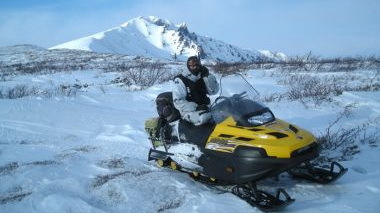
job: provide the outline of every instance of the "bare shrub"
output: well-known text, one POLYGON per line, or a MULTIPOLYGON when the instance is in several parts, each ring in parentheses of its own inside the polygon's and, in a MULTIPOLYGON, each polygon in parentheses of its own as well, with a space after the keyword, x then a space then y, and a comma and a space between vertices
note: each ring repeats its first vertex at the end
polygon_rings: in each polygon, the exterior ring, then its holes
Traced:
POLYGON ((281 61, 276 64, 280 67, 281 71, 292 71, 290 72, 299 71, 306 71, 317 70, 320 68, 320 64, 318 64, 320 57, 318 56, 313 55, 312 52, 309 52, 304 55, 299 56, 295 56, 289 57, 287 61, 281 61))
POLYGON ((20 167, 20 164, 17 162, 12 162, 10 163, 9 163, 3 166, 0 166, 0 175, 8 174, 8 173, 12 172, 20 167))
POLYGON ((347 86, 346 90, 357 91, 379 91, 380 89, 380 70, 375 70, 373 74, 373 76, 368 76, 368 78, 364 80, 364 79, 362 80, 360 85, 356 86, 347 86))
MULTIPOLYGON (((9 81, 14 77, 14 74, 0 71, 0 82, 4 82, 9 81)), ((1 66, 0 68, 1 70, 1 66)))
POLYGON ((275 93, 271 93, 269 94, 265 94, 260 96, 261 101, 266 102, 278 102, 284 99, 286 99, 287 94, 275 93))
POLYGON ((110 181, 116 178, 130 175, 138 177, 149 173, 152 171, 129 171, 125 170, 116 173, 103 175, 99 175, 94 178, 92 185, 93 188, 98 188, 110 181))
POLYGON ((58 88, 53 91, 54 92, 48 93, 52 96, 61 95, 68 97, 72 97, 76 96, 78 89, 79 88, 74 86, 68 85, 60 85, 58 88))
POLYGON ((325 101, 331 101, 333 96, 341 95, 345 91, 380 91, 380 70, 356 70, 358 71, 347 73, 327 73, 320 74, 313 72, 308 73, 302 72, 271 72, 271 77, 277 77, 278 83, 287 86, 288 90, 285 94, 284 98, 291 100, 297 100, 303 103, 310 101, 314 101, 315 105, 319 105, 325 101))
POLYGON ((12 88, 8 88, 7 90, 4 89, 0 89, 0 98, 3 99, 16 99, 21 98, 26 96, 35 95, 39 93, 40 92, 38 88, 34 87, 30 87, 26 85, 16 85, 16 86, 12 88))
POLYGON ((360 152, 358 144, 368 144, 373 146, 377 146, 376 143, 379 142, 379 138, 378 131, 368 134, 368 130, 371 125, 377 126, 379 122, 380 118, 371 119, 363 123, 348 127, 337 126, 342 119, 348 117, 352 116, 352 109, 355 105, 347 105, 343 111, 339 113, 336 119, 330 123, 324 132, 317 136, 317 142, 321 145, 322 153, 337 151, 338 155, 328 154, 323 154, 320 160, 324 161, 341 160, 346 160, 355 154, 360 152))
POLYGON ((222 75, 229 75, 240 72, 249 70, 250 69, 252 64, 246 63, 233 63, 219 62, 214 65, 210 66, 210 67, 213 71, 222 75))
POLYGON ((167 212, 171 210, 173 210, 181 206, 183 199, 181 198, 176 198, 174 199, 168 199, 163 201, 157 208, 157 212, 159 213, 163 212, 167 212))
POLYGON ((22 186, 14 186, 16 187, 12 187, 4 192, 4 194, 1 194, 0 197, 0 205, 2 205, 13 202, 19 202, 23 200, 26 197, 32 194, 32 191, 26 190, 21 187, 22 186))
POLYGON ((174 77, 174 73, 171 73, 169 69, 164 66, 164 64, 157 62, 156 63, 140 62, 139 64, 132 66, 125 67, 125 70, 119 70, 122 72, 122 76, 115 79, 110 82, 114 83, 121 84, 125 86, 137 85, 143 88, 151 86, 158 83, 162 83, 174 77))
POLYGON ((123 86, 130 86, 132 85, 132 81, 130 80, 128 76, 120 76, 118 77, 117 77, 110 82, 113 84, 117 84, 123 86))
POLYGON ((304 74, 304 75, 299 74, 297 75, 290 75, 286 77, 281 81, 288 86, 288 90, 287 95, 290 100, 298 100, 302 102, 306 102, 309 99, 313 100, 316 105, 322 104, 320 103, 325 100, 329 100, 329 95, 340 95, 343 91, 340 85, 339 85, 334 77, 325 77, 323 78, 315 76, 309 75, 304 74))
POLYGON ((82 88, 86 87, 89 85, 84 85, 74 84, 72 85, 61 85, 57 88, 53 89, 44 89, 33 86, 21 85, 16 85, 15 87, 6 89, 1 89, 0 87, 0 99, 16 99, 31 96, 38 96, 48 98, 50 98, 61 95, 68 97, 71 97, 76 95, 78 90, 82 88))
POLYGON ((348 57, 322 58, 313 54, 311 52, 301 55, 288 57, 288 60, 284 61, 278 61, 273 63, 284 72, 307 72, 311 71, 326 72, 351 72, 356 70, 371 69, 380 69, 380 58, 375 56, 363 57, 362 56, 348 57))

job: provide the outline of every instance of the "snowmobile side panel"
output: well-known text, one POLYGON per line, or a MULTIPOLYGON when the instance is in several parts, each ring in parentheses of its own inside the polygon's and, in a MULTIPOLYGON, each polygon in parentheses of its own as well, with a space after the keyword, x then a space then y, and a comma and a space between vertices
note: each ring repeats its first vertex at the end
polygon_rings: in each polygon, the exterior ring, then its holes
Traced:
POLYGON ((204 175, 218 179, 228 183, 234 183, 235 177, 233 172, 230 172, 226 169, 235 167, 233 155, 231 153, 221 152, 210 150, 205 150, 205 154, 200 157, 198 163, 203 167, 203 171, 204 175))
POLYGON ((202 149, 204 148, 209 136, 213 130, 214 130, 215 126, 214 124, 206 124, 199 126, 195 126, 184 120, 180 120, 179 125, 179 132, 181 132, 180 136, 180 140, 189 143, 197 145, 202 149))

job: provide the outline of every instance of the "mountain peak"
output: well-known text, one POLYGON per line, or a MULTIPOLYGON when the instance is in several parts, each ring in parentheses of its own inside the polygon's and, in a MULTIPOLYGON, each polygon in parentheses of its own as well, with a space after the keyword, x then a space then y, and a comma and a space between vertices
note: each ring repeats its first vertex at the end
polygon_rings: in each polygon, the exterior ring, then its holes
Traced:
POLYGON ((165 19, 166 20, 153 16, 147 16, 149 17, 145 18, 147 21, 151 21, 150 22, 159 26, 165 26, 165 27, 173 25, 169 20, 165 19))
POLYGON ((253 61, 258 59, 264 57, 260 52, 256 51, 244 50, 240 48, 209 37, 201 36, 189 31, 186 23, 174 24, 168 20, 159 18, 155 16, 141 16, 130 20, 118 27, 89 36, 71 41, 60 45, 55 46, 49 49, 57 49, 62 48, 87 50, 97 52, 114 53, 166 59, 185 60, 190 56, 197 55, 204 59, 215 61, 235 62, 244 61, 253 61))
POLYGON ((155 16, 139 16, 139 17, 132 19, 125 23, 121 25, 121 27, 125 27, 131 25, 141 24, 143 23, 146 25, 152 25, 161 26, 167 28, 174 26, 169 20, 159 18, 155 16))

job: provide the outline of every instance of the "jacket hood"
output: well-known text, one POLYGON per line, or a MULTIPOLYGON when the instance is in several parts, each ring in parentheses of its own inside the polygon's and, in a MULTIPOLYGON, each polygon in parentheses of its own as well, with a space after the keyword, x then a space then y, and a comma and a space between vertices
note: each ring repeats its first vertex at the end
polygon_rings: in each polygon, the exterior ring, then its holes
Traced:
POLYGON ((182 73, 183 76, 194 82, 198 81, 201 77, 200 73, 199 72, 197 76, 196 74, 196 76, 191 73, 187 68, 186 66, 186 68, 182 73))

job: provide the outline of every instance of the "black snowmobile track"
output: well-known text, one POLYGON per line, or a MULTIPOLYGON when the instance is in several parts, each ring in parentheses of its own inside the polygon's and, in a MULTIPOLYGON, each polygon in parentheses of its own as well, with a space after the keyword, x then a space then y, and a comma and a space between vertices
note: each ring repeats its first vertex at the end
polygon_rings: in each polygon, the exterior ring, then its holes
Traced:
MULTIPOLYGON (((257 188, 256 182, 251 182, 244 184, 240 184, 238 185, 224 182, 211 177, 205 176, 198 172, 194 173, 194 171, 189 170, 178 165, 176 170, 187 174, 196 181, 201 183, 211 190, 215 190, 218 194, 227 193, 232 193, 252 206, 257 208, 265 212, 273 212, 281 210, 295 201, 283 188, 279 188, 274 195, 257 188)), ((304 179, 315 183, 326 184, 333 182, 345 174, 349 170, 336 162, 332 162, 329 169, 320 168, 313 165, 309 162, 305 162, 297 167, 288 170, 288 173, 294 177, 304 179)), ((156 160, 160 159, 165 161, 166 166, 172 161, 170 156, 174 154, 163 151, 151 149, 149 155, 149 160, 156 160)))
MULTIPOLYGON (((228 183, 214 179, 214 178, 205 176, 200 173, 189 170, 178 165, 176 168, 177 171, 182 172, 187 174, 196 181, 201 183, 209 188, 221 193, 232 193, 252 206, 256 207, 262 211, 267 212, 279 211, 280 210, 294 202, 294 201, 284 189, 280 188, 277 191, 276 195, 273 195, 267 192, 257 189, 257 186, 255 182, 249 182, 251 183, 237 185, 228 183)), ((149 156, 149 160, 163 160, 164 164, 164 167, 166 167, 172 162, 176 164, 176 162, 171 160, 170 156, 174 154, 154 149, 150 149, 149 156)))
POLYGON ((201 183, 210 189, 219 192, 218 194, 227 193, 232 193, 252 206, 256 207, 262 211, 267 212, 272 212, 281 210, 295 201, 295 199, 291 198, 289 194, 282 188, 277 189, 276 196, 262 190, 257 189, 256 183, 251 182, 249 183, 237 185, 227 183, 207 177, 202 175, 194 176, 194 173, 186 170, 178 170, 187 174, 196 181, 201 183))

